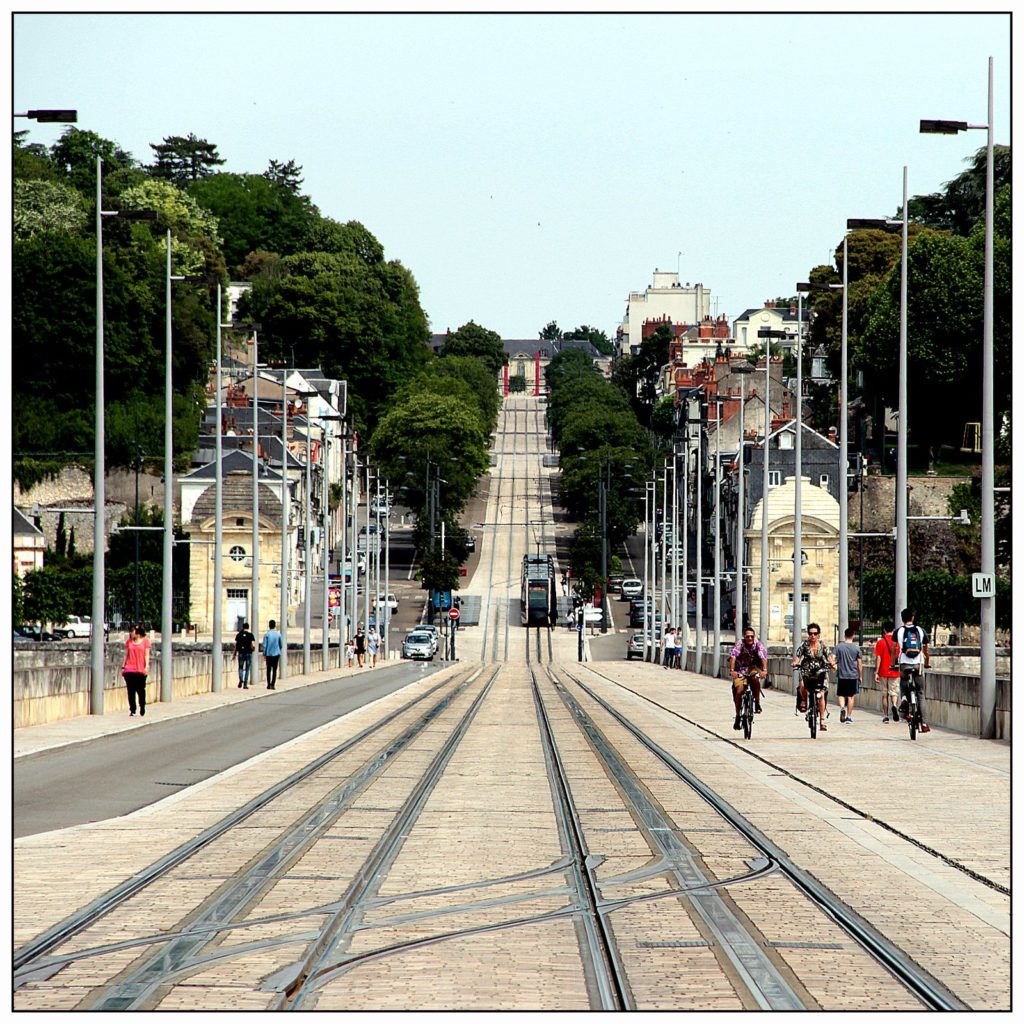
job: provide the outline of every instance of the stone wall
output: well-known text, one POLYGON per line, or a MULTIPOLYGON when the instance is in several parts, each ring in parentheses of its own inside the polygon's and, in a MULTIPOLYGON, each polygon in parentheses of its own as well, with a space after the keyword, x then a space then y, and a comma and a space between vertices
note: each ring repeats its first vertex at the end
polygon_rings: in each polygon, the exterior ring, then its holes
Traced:
MULTIPOLYGON (((890 530, 895 523, 895 476, 880 476, 870 475, 865 478, 864 507, 864 524, 860 526, 860 492, 850 492, 848 506, 850 529, 877 532, 890 530)), ((909 478, 908 515, 948 515, 948 499, 956 485, 970 482, 970 477, 938 477, 914 476, 909 478)))
MULTIPOLYGON (((91 713, 91 665, 87 643, 68 642, 14 653, 13 690, 14 728, 59 721, 91 713)), ((212 650, 209 644, 174 648, 172 700, 212 691, 212 650)), ((124 653, 121 643, 112 643, 105 646, 104 714, 117 714, 128 710, 127 691, 121 675, 124 653)), ((154 642, 146 691, 147 704, 159 702, 161 687, 160 646, 154 642)), ((223 653, 222 679, 225 687, 237 685, 237 670, 229 647, 223 653)), ((289 667, 293 675, 302 665, 302 647, 289 644, 289 667)), ((312 650, 312 670, 320 671, 322 649, 317 647, 312 650)), ((341 654, 339 648, 331 648, 331 667, 341 667, 341 654)))

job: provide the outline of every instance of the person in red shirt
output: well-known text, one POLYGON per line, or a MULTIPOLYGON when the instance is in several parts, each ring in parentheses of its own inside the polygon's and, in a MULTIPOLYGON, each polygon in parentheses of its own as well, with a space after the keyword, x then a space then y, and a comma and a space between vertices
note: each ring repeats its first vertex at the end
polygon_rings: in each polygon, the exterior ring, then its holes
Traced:
POLYGON ((875 644, 875 681, 881 692, 881 704, 884 716, 882 722, 898 721, 899 682, 900 674, 898 666, 899 646, 893 638, 893 632, 890 628, 875 644))
POLYGON ((140 717, 145 715, 146 684, 149 668, 151 643, 146 630, 141 624, 136 624, 125 644, 125 656, 122 673, 127 685, 130 717, 135 717, 137 704, 140 717))

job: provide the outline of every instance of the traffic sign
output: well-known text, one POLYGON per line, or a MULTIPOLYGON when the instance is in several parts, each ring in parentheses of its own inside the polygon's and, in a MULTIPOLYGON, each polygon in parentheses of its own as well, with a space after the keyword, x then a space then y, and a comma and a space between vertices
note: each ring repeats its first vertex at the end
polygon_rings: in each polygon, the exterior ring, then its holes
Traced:
POLYGON ((460 618, 460 613, 459 609, 452 607, 448 612, 448 616, 452 621, 456 621, 460 618))
POLYGON ((975 598, 991 598, 995 596, 995 582, 993 574, 981 573, 972 573, 972 593, 975 598))

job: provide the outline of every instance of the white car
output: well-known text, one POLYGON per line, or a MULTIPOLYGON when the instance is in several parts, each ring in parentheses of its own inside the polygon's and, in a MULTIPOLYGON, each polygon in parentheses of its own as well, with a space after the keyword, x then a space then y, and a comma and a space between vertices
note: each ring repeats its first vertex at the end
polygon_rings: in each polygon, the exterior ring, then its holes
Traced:
POLYGON ((439 647, 439 643, 440 635, 438 626, 433 624, 422 624, 415 627, 415 632, 426 632, 431 636, 433 641, 434 651, 436 653, 439 647))
POLYGON ((624 579, 621 584, 621 594, 623 599, 629 599, 640 596, 642 594, 644 587, 643 581, 636 577, 624 579))
POLYGON ((417 660, 433 660, 435 649, 433 639, 430 634, 419 630, 415 630, 406 636, 402 646, 401 653, 402 658, 417 660))
MULTIPOLYGON (((54 633, 67 639, 91 638, 92 628, 91 618, 87 616, 77 616, 71 615, 63 625, 54 629, 54 633)), ((105 625, 104 630, 105 634, 109 633, 109 628, 105 625)))
POLYGON ((393 615, 397 613, 399 605, 396 595, 392 593, 381 595, 377 598, 377 605, 380 610, 386 607, 390 610, 390 614, 393 615))

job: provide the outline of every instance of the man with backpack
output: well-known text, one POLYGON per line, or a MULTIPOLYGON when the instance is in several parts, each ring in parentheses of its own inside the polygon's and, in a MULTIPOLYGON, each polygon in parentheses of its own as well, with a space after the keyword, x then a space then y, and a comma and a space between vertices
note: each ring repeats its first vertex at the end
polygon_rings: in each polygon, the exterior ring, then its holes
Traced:
POLYGON ((908 714, 909 682, 911 676, 916 677, 918 710, 922 721, 921 733, 930 732, 930 727, 925 723, 923 693, 923 677, 921 673, 922 661, 924 670, 930 668, 928 635, 921 627, 914 624, 914 612, 909 609, 904 609, 901 614, 902 626, 897 629, 893 635, 893 639, 899 650, 900 692, 900 710, 902 717, 907 718, 908 714))

